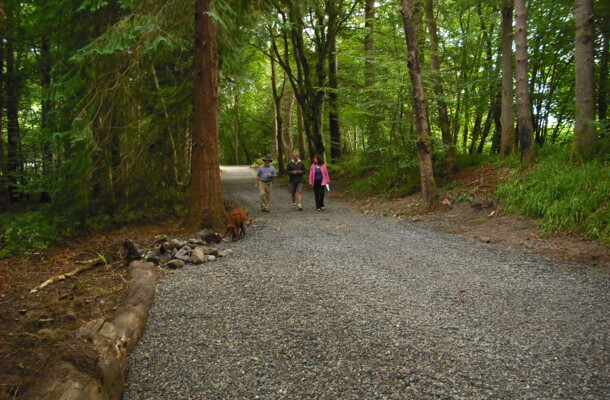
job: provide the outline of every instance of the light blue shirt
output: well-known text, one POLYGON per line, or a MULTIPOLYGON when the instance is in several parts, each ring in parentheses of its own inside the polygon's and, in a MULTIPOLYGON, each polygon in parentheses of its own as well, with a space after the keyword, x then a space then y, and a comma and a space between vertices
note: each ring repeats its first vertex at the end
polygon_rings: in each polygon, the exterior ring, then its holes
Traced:
POLYGON ((258 170, 257 175, 258 176, 260 181, 267 183, 272 182, 274 177, 276 176, 276 172, 275 168, 271 165, 267 166, 265 165, 261 165, 258 170))

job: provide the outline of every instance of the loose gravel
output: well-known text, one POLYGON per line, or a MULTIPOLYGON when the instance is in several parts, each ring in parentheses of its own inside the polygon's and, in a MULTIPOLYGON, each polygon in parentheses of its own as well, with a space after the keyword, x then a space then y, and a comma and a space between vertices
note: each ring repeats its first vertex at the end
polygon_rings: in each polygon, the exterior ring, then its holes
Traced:
POLYGON ((524 254, 496 245, 479 243, 414 223, 358 214, 341 202, 327 201, 327 211, 315 212, 313 193, 305 192, 304 212, 293 211, 286 188, 276 185, 270 214, 259 213, 253 172, 236 168, 223 172, 227 194, 246 206, 256 221, 242 241, 222 245, 234 249, 234 255, 198 266, 188 266, 161 279, 143 337, 129 360, 128 381, 123 400, 144 399, 610 399, 610 285, 607 278, 584 266, 524 254))

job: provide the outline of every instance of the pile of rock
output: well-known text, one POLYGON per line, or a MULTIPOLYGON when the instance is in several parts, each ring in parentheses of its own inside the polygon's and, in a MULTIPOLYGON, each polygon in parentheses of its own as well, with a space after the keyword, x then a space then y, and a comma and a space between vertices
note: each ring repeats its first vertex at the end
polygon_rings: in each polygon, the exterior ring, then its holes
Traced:
POLYGON ((156 240, 152 244, 150 249, 142 250, 137 247, 132 241, 128 240, 124 242, 128 260, 140 259, 140 260, 152 262, 156 265, 172 269, 178 269, 183 267, 188 264, 199 265, 209 262, 214 261, 219 257, 225 257, 233 254, 233 250, 230 249, 220 250, 217 245, 223 241, 223 237, 209 229, 205 229, 185 239, 171 238, 164 237, 156 240))

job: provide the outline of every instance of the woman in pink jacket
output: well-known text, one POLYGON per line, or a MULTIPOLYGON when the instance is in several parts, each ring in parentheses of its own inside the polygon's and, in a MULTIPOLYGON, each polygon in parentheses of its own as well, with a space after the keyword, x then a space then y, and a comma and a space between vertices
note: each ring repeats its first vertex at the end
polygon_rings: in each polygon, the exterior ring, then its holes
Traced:
POLYGON ((311 165, 309 177, 309 184, 313 185, 314 189, 316 208, 318 212, 325 209, 324 203, 325 185, 329 184, 330 180, 327 168, 324 162, 322 157, 318 154, 316 154, 313 159, 313 164, 311 165))

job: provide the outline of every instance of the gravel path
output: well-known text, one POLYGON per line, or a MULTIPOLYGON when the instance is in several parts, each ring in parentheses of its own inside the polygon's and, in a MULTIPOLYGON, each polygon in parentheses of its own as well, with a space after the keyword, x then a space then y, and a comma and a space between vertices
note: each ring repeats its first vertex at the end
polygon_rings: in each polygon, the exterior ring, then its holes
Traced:
POLYGON ((223 177, 229 196, 246 205, 256 219, 244 240, 222 246, 234 249, 235 255, 201 266, 185 267, 160 281, 145 333, 129 362, 128 384, 123 400, 138 399, 514 399, 610 399, 610 284, 606 278, 582 266, 524 254, 499 246, 475 242, 412 223, 358 214, 340 202, 327 201, 327 211, 315 212, 312 192, 305 192, 304 212, 292 211, 286 187, 275 187, 271 214, 259 214, 253 171, 236 168, 225 170, 223 177))

